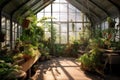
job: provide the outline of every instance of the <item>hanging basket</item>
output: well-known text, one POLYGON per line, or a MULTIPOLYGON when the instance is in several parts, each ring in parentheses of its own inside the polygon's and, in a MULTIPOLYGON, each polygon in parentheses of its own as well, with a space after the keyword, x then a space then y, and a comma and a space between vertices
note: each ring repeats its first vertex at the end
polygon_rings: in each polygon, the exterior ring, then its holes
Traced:
POLYGON ((0 33, 0 42, 4 42, 5 40, 5 34, 1 32, 0 33))
POLYGON ((31 20, 24 19, 22 25, 23 28, 28 28, 30 21, 31 20))

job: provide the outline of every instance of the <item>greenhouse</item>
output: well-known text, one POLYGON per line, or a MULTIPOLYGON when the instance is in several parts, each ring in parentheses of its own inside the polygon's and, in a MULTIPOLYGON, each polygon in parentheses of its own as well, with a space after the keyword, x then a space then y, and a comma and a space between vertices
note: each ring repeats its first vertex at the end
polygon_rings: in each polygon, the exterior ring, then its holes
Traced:
POLYGON ((0 0, 0 79, 3 80, 120 80, 120 40, 120 0, 0 0))

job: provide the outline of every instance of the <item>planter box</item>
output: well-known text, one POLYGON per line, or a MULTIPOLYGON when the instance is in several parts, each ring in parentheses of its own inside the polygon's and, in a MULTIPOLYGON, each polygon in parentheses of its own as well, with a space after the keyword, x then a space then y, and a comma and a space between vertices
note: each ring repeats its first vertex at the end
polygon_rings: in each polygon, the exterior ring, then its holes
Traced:
POLYGON ((41 55, 39 51, 37 50, 35 51, 36 55, 28 60, 19 66, 23 67, 18 71, 16 73, 16 71, 8 75, 8 79, 12 80, 13 78, 10 76, 16 76, 14 77, 21 80, 22 78, 24 80, 27 74, 26 71, 28 71, 39 58, 41 55))
POLYGON ((35 51, 36 55, 35 56, 28 60, 24 63, 19 66, 22 66, 22 70, 26 72, 27 70, 31 68, 34 63, 38 60, 40 56, 40 52, 37 50, 35 51))

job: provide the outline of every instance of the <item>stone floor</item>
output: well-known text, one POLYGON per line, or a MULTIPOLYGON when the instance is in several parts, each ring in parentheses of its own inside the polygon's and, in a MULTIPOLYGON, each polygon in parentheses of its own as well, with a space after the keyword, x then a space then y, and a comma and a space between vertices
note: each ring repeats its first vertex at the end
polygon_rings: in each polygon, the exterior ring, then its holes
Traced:
POLYGON ((120 77, 115 76, 111 75, 106 75, 106 77, 104 78, 97 74, 90 73, 88 72, 84 72, 84 71, 80 69, 80 63, 76 62, 76 60, 72 58, 55 58, 47 61, 41 62, 39 64, 39 72, 38 70, 39 75, 37 80, 120 80, 120 77))

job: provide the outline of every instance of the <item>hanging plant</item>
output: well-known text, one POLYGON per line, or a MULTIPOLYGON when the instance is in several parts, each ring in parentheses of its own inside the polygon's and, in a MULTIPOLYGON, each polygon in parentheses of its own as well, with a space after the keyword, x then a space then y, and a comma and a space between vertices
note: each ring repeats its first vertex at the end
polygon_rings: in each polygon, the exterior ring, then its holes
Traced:
POLYGON ((31 20, 25 19, 24 19, 22 23, 22 27, 24 28, 28 28, 30 21, 31 20))
POLYGON ((0 35, 0 42, 4 42, 5 40, 5 32, 2 32, 1 30, 0 35))

